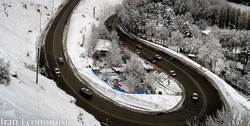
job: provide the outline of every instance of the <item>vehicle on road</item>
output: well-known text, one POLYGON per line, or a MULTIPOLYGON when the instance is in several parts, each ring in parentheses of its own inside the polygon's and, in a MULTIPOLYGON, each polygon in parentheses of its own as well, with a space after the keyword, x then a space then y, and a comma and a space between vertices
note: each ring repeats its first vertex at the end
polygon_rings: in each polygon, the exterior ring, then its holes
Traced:
POLYGON ((198 94, 194 92, 193 94, 192 92, 192 101, 197 102, 198 100, 198 94))
POLYGON ((170 70, 169 72, 172 77, 176 77, 176 72, 174 70, 170 70))
POLYGON ((156 58, 154 59, 160 60, 163 58, 159 55, 157 54, 156 53, 154 57, 156 58))
POLYGON ((137 44, 136 48, 137 47, 139 49, 143 48, 142 47, 141 44, 137 44))
POLYGON ((60 71, 59 68, 54 68, 54 72, 56 75, 60 75, 60 71))
POLYGON ((152 63, 156 63, 156 59, 155 58, 151 58, 148 60, 152 63))
POLYGON ((173 60, 177 59, 178 58, 174 55, 170 55, 170 59, 173 60))
POLYGON ((123 45, 123 42, 121 41, 119 41, 119 45, 123 45))
POLYGON ((136 54, 140 54, 140 52, 137 48, 135 51, 136 54))
POLYGON ((83 95, 87 97, 91 97, 93 93, 92 92, 90 89, 86 88, 81 88, 81 91, 83 95))
POLYGON ((186 56, 188 56, 188 58, 193 59, 193 58, 197 58, 197 55, 190 53, 186 56))
POLYGON ((63 64, 64 63, 64 59, 61 57, 59 57, 58 60, 59 64, 63 64))

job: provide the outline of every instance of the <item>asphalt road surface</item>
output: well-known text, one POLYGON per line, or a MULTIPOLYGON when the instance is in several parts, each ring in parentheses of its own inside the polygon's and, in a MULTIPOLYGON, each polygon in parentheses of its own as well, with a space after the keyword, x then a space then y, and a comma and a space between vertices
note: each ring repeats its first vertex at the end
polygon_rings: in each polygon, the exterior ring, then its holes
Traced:
MULTIPOLYGON (((46 65, 46 70, 50 78, 54 80, 60 88, 70 95, 76 99, 76 104, 93 115, 101 122, 105 122, 113 126, 177 126, 186 125, 186 121, 195 119, 195 118, 203 120, 206 115, 210 115, 215 114, 218 108, 219 110, 222 106, 222 104, 218 93, 209 82, 207 79, 179 61, 171 61, 169 55, 163 52, 159 51, 147 46, 142 44, 141 56, 146 58, 155 56, 153 54, 160 54, 163 59, 155 64, 162 69, 167 72, 171 69, 175 70, 177 74, 176 79, 180 81, 185 89, 186 96, 186 100, 179 110, 172 112, 155 115, 135 112, 121 107, 116 105, 111 102, 106 100, 94 93, 91 99, 86 98, 80 93, 80 88, 89 86, 87 82, 83 83, 75 76, 73 71, 68 62, 66 62, 62 65, 59 64, 57 60, 58 57, 62 57, 65 59, 63 52, 63 44, 62 39, 64 26, 66 24, 71 12, 80 0, 70 0, 64 7, 55 19, 51 26, 45 39, 45 46, 43 47, 44 57, 46 65), (191 95, 193 92, 197 92, 199 96, 199 101, 196 103, 192 102, 191 95), (56 76, 53 74, 53 70, 57 66, 61 72, 61 76, 56 76)), ((138 42, 119 32, 118 32, 121 37, 121 39, 127 48, 134 49, 138 42)), ((112 23, 114 18, 110 18, 108 22, 112 23)))

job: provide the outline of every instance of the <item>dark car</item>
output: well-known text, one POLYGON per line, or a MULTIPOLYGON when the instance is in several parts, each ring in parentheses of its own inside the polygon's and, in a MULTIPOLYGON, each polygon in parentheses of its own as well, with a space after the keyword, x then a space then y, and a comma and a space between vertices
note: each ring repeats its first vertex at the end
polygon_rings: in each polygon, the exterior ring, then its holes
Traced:
POLYGON ((192 92, 192 101, 197 102, 198 100, 198 94, 194 92, 193 94, 192 92))
POLYGON ((139 49, 141 49, 143 47, 139 44, 138 43, 136 47, 139 49))
POLYGON ((59 68, 54 68, 54 73, 59 76, 61 74, 59 68))
POLYGON ((64 63, 64 59, 61 57, 59 57, 58 60, 59 64, 63 64, 64 63))
POLYGON ((148 60, 152 63, 156 63, 156 59, 155 58, 151 58, 148 60))
POLYGON ((171 55, 170 58, 172 60, 174 60, 178 58, 174 55, 171 55))
POLYGON ((92 92, 90 89, 86 88, 81 88, 81 90, 82 94, 88 97, 91 97, 93 93, 92 92))

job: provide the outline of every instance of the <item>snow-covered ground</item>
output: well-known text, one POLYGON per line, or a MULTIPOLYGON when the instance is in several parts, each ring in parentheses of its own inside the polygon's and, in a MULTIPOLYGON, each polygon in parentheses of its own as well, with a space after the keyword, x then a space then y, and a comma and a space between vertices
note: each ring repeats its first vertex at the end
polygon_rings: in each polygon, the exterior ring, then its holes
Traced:
POLYGON ((86 46, 90 36, 91 32, 91 27, 94 23, 97 27, 99 23, 97 19, 100 19, 106 7, 110 15, 114 12, 111 7, 118 4, 122 2, 122 0, 101 0, 103 1, 95 0, 86 0, 81 2, 74 12, 71 19, 68 32, 67 39, 67 51, 69 55, 70 59, 73 63, 79 74, 86 80, 90 83, 92 88, 93 88, 110 100, 114 102, 119 105, 135 110, 141 110, 150 112, 155 111, 166 111, 178 108, 181 104, 182 96, 173 93, 164 95, 156 95, 150 94, 152 95, 140 94, 130 94, 124 93, 114 90, 102 80, 94 74, 88 66, 93 64, 93 60, 86 55, 86 46), (96 11, 95 14, 95 18, 93 18, 93 10, 94 6, 96 11), (84 39, 84 43, 83 47, 79 46, 83 43, 83 37, 84 39))
MULTIPOLYGON (((177 56, 178 58, 179 59, 188 64, 193 66, 196 70, 206 75, 207 76, 213 81, 214 87, 220 91, 223 98, 223 99, 227 100, 224 102, 229 105, 231 107, 237 110, 241 113, 250 113, 250 99, 240 94, 232 87, 219 77, 209 70, 203 67, 201 69, 201 65, 200 65, 187 57, 177 52, 162 46, 145 40, 139 38, 131 34, 128 34, 128 35, 132 37, 136 38, 141 41, 147 44, 164 51, 170 54, 173 54, 177 56)), ((125 32, 123 29, 124 33, 126 33, 127 34, 127 32, 125 32)), ((121 27, 120 28, 121 30, 121 27)))
POLYGON ((51 17, 53 8, 55 11, 60 4, 61 0, 43 0, 42 1, 36 0, 0 0, 0 58, 3 58, 5 61, 10 63, 10 71, 12 74, 17 73, 17 77, 11 77, 11 83, 7 86, 0 84, 0 118, 4 120, 8 119, 19 120, 23 119, 28 120, 61 120, 64 124, 66 123, 71 126, 90 125, 100 125, 98 121, 94 117, 74 104, 75 99, 67 94, 56 86, 54 82, 40 75, 38 84, 35 83, 35 75, 36 51, 36 44, 40 31, 40 23, 43 29, 51 17), (28 65, 30 69, 27 68, 28 65), (38 12, 41 11, 41 14, 38 12))

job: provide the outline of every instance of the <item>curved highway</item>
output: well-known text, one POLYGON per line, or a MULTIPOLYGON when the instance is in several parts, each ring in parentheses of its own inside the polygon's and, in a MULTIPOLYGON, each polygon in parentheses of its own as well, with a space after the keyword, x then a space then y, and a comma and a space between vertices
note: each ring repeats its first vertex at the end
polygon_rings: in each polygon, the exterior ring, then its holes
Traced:
MULTIPOLYGON (((222 103, 220 99, 219 95, 217 91, 204 76, 201 75, 181 62, 177 60, 175 61, 171 61, 169 56, 165 53, 150 47, 142 44, 143 47, 141 51, 142 55, 141 56, 146 58, 155 56, 153 54, 160 54, 163 59, 155 64, 167 72, 168 70, 173 69, 176 71, 177 75, 176 79, 180 81, 185 89, 186 93, 186 99, 183 105, 177 111, 155 115, 135 112, 118 106, 111 102, 106 100, 94 93, 91 99, 87 99, 81 95, 80 88, 85 87, 89 84, 85 83, 82 83, 75 75, 70 65, 66 61, 63 65, 57 64, 57 58, 62 57, 66 60, 63 50, 63 44, 62 39, 64 27, 65 26, 70 15, 75 6, 77 5, 80 0, 70 0, 63 8, 59 13, 50 27, 45 38, 45 45, 43 48, 46 70, 50 78, 53 78, 57 85, 67 93, 72 96, 76 99, 76 104, 93 115, 101 122, 106 122, 110 125, 119 126, 176 126, 186 125, 186 121, 195 119, 195 118, 203 120, 207 115, 211 115, 215 113, 219 109, 222 107, 222 103), (196 104, 191 101, 191 96, 192 92, 197 92, 200 98, 196 104), (61 75, 62 76, 58 77, 53 74, 53 70, 56 66, 61 70, 61 75)), ((121 32, 118 31, 122 41, 128 48, 133 49, 135 48, 135 44, 138 42, 130 38, 121 32)), ((113 18, 109 18, 108 22, 113 24, 113 18)))

